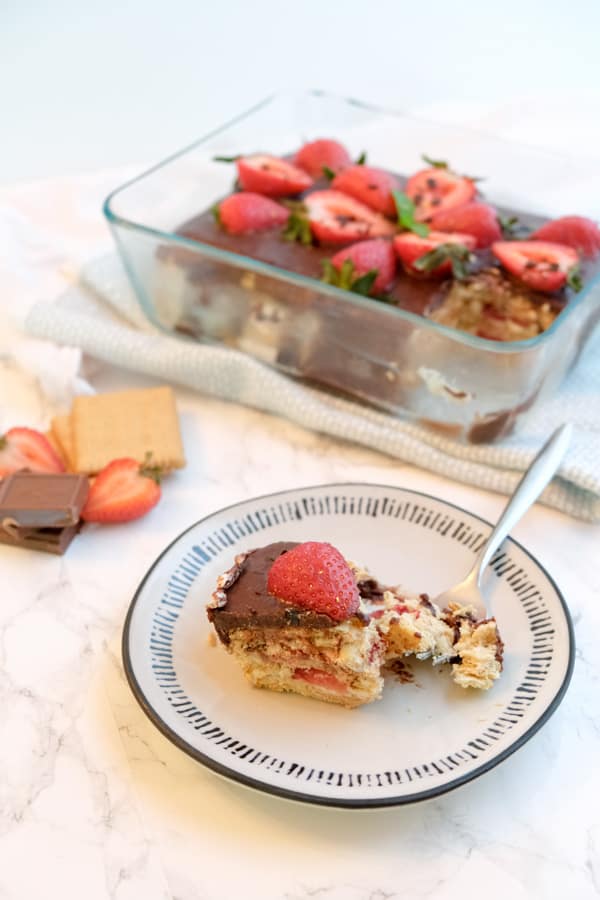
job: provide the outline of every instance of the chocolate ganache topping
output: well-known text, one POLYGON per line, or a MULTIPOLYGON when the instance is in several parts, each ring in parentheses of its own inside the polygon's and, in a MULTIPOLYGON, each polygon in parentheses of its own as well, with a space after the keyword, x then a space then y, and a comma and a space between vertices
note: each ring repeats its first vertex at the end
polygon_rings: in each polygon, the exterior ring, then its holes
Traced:
MULTIPOLYGON (((214 625, 222 643, 229 643, 229 635, 233 630, 247 628, 285 628, 290 627, 321 628, 335 627, 340 624, 329 616, 291 605, 270 594, 267 587, 268 573, 275 560, 284 553, 296 547, 298 542, 276 542, 237 557, 234 567, 222 576, 207 609, 208 618, 214 625)), ((364 624, 360 616, 356 616, 357 624, 364 624)))

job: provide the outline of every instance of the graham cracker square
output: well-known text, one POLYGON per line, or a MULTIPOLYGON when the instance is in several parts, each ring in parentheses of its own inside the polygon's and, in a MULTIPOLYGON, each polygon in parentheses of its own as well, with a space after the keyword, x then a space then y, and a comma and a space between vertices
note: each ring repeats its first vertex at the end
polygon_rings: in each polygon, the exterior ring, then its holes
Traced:
POLYGON ((73 446, 70 415, 60 415, 53 418, 51 422, 51 436, 53 444, 56 446, 66 465, 69 471, 74 471, 73 446))
POLYGON ((142 463, 150 457, 151 464, 166 470, 183 467, 185 462, 174 395, 170 386, 133 390, 90 396, 79 396, 74 400, 71 415, 71 427, 75 468, 77 472, 95 474, 112 460, 124 457, 133 458, 142 463))

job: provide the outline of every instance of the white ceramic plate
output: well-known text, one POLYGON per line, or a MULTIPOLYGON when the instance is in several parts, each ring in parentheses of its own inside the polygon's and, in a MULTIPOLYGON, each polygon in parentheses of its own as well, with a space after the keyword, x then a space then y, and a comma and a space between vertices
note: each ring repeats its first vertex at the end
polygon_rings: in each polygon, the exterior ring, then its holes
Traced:
POLYGON ((509 539, 491 562, 485 589, 505 642, 505 668, 500 680, 487 692, 467 691, 453 684, 443 666, 434 669, 429 662, 412 663, 413 684, 388 677, 382 700, 353 711, 298 696, 252 689, 234 661, 221 646, 209 646, 210 628, 204 608, 219 574, 229 567, 236 553, 279 540, 329 540, 348 558, 366 564, 378 579, 434 596, 463 577, 491 526, 480 518, 434 497, 394 487, 359 484, 334 484, 262 496, 219 511, 192 526, 174 541, 154 563, 135 594, 123 629, 124 668, 135 696, 154 724, 179 748, 218 773, 255 788, 292 799, 340 807, 371 807, 404 804, 437 796, 483 774, 524 744, 556 710, 569 683, 574 657, 573 629, 566 605, 551 577, 523 547, 509 539))

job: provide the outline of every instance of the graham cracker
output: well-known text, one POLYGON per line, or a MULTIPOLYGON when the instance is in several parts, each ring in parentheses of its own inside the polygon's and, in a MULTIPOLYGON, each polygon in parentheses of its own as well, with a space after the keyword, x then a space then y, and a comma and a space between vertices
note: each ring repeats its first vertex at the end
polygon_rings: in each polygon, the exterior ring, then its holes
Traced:
POLYGON ((112 460, 125 457, 133 458, 142 464, 150 456, 151 464, 167 470, 185 466, 185 461, 174 395, 170 386, 133 390, 90 396, 79 396, 74 399, 71 415, 71 431, 73 443, 73 454, 76 472, 95 474, 112 460))
POLYGON ((67 467, 71 471, 75 471, 74 462, 73 445, 70 415, 61 415, 53 418, 51 422, 51 439, 54 446, 57 447, 60 454, 63 458, 67 467))

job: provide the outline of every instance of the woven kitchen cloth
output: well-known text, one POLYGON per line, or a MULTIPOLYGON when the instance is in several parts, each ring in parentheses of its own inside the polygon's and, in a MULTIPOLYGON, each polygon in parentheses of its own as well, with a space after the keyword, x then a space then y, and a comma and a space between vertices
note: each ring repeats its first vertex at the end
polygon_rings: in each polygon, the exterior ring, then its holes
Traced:
POLYGON ((65 345, 79 347, 86 353, 110 363, 195 388, 210 395, 247 405, 287 418, 307 428, 358 443, 451 478, 504 494, 512 493, 522 473, 549 434, 564 421, 571 421, 576 427, 572 445, 558 475, 543 493, 541 502, 586 521, 600 521, 600 332, 591 340, 581 358, 552 399, 533 411, 517 433, 494 445, 465 445, 389 415, 304 385, 236 350, 177 339, 154 329, 144 317, 116 254, 110 254, 85 266, 79 283, 53 301, 34 304, 26 319, 25 329, 32 335, 65 345))

